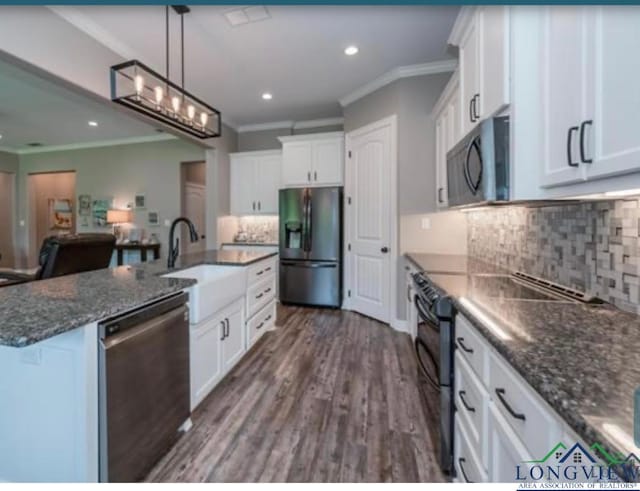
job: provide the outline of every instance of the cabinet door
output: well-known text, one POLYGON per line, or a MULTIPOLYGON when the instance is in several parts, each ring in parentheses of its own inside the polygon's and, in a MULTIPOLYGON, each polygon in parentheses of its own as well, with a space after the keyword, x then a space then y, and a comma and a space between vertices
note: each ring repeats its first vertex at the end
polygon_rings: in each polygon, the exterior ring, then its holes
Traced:
POLYGON ((231 369, 243 355, 245 351, 245 327, 244 325, 242 301, 234 304, 224 315, 225 320, 227 325, 226 330, 226 334, 222 343, 222 369, 224 374, 231 369))
POLYGON ((581 124, 582 153, 585 161, 592 160, 591 164, 585 163, 588 179, 640 170, 640 87, 638 83, 640 79, 640 58, 636 55, 640 50, 640 9, 636 6, 607 6, 589 8, 592 17, 589 38, 594 44, 592 52, 587 64, 588 71, 585 77, 589 85, 589 93, 588 100, 590 104, 587 117, 583 120, 593 122, 581 124))
POLYGON ((583 70, 587 47, 586 38, 587 20, 584 7, 545 6, 542 25, 542 50, 541 54, 542 74, 542 83, 541 108, 543 112, 542 150, 544 155, 540 162, 543 169, 542 182, 544 186, 567 184, 585 179, 585 166, 579 164, 579 125, 585 118, 585 75, 583 70))
POLYGON ((231 156, 231 167, 230 171, 231 175, 230 204, 232 215, 247 215, 254 214, 257 210, 257 201, 255 193, 256 183, 255 158, 246 156, 239 156, 237 157, 231 156))
POLYGON ((311 142, 290 142, 283 144, 282 169, 282 184, 286 187, 307 186, 311 184, 312 174, 312 147, 311 142))
POLYGON ((191 350, 191 408, 194 409, 210 392, 219 380, 222 375, 221 348, 222 326, 222 318, 216 317, 191 328, 190 338, 191 350))
POLYGON ((504 420, 493 403, 489 403, 489 410, 488 428, 489 440, 489 461, 488 476, 490 482, 516 482, 518 477, 523 477, 527 475, 528 465, 523 462, 532 460, 522 443, 504 420))
POLYGON ((477 123, 477 117, 480 113, 480 104, 478 90, 478 40, 477 25, 474 18, 470 23, 462 39, 459 49, 461 91, 461 110, 463 115, 462 122, 463 120, 462 131, 463 135, 467 134, 477 123))
POLYGON ((257 212, 264 214, 278 214, 278 192, 281 186, 282 168, 282 155, 270 155, 259 158, 256 164, 256 184, 257 212))
POLYGON ((448 104, 448 118, 447 116, 448 128, 447 143, 445 147, 445 160, 446 158, 446 153, 459 142, 462 136, 462 117, 465 116, 461 113, 460 98, 460 87, 458 81, 453 88, 452 96, 448 104))
POLYGON ((447 187, 446 164, 446 155, 448 140, 449 123, 448 112, 446 105, 444 109, 436 119, 436 200, 438 208, 443 208, 447 206, 447 187))
POLYGON ((480 94, 481 103, 478 109, 481 119, 493 116, 497 112, 509 103, 509 6, 483 6, 478 8, 478 21, 480 38, 479 49, 479 62, 477 66, 479 70, 480 94))
POLYGON ((312 184, 325 186, 330 185, 343 185, 344 141, 341 137, 337 139, 314 141, 312 144, 313 163, 312 168, 312 184))

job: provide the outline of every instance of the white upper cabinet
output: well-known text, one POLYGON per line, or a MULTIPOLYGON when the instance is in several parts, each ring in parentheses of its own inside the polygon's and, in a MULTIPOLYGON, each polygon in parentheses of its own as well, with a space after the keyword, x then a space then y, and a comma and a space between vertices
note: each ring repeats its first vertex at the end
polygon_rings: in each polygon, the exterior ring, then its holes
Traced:
POLYGON ((476 8, 466 8, 461 11, 449 41, 450 43, 459 47, 460 96, 462 135, 466 134, 480 121, 495 114, 509 103, 509 63, 510 59, 509 38, 509 6, 481 6, 476 8))
POLYGON ((456 71, 453 75, 445 88, 441 97, 434 107, 436 134, 436 201, 438 208, 446 208, 448 205, 447 190, 447 178, 446 155, 449 150, 457 143, 461 136, 460 86, 458 72, 456 71))
POLYGON ((234 215, 278 214, 278 192, 280 188, 282 171, 282 154, 280 150, 273 151, 246 152, 230 154, 231 176, 230 196, 231 212, 234 215))
POLYGON ((588 179, 597 178, 640 170, 640 61, 640 12, 640 8, 636 6, 590 7, 589 29, 588 38, 593 40, 590 50, 586 70, 588 104, 585 118, 580 122, 581 162, 592 162, 585 165, 588 179))
POLYGON ((279 137, 283 145, 282 152, 283 157, 282 164, 282 182, 285 187, 320 186, 343 186, 344 178, 344 135, 341 131, 331 133, 279 137))
POLYGON ((585 179, 585 168, 579 164, 578 140, 581 121, 586 120, 586 80, 584 74, 587 47, 587 10, 583 7, 567 6, 545 7, 542 21, 541 66, 541 78, 542 142, 541 150, 543 154, 541 162, 543 168, 542 185, 567 184, 585 179))
POLYGON ((640 77, 640 58, 624 54, 639 52, 640 48, 640 10, 636 7, 555 7, 546 7, 542 25, 541 79, 543 120, 542 143, 543 185, 548 187, 571 184, 640 170, 640 92, 637 81, 640 77))

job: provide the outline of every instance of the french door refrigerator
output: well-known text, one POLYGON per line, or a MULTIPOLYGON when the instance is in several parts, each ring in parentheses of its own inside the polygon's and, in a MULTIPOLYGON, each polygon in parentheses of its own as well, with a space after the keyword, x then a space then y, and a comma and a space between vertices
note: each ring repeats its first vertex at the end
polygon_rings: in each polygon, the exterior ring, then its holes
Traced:
POLYGON ((342 209, 343 195, 341 187, 324 187, 320 188, 307 188, 283 189, 279 191, 279 229, 280 279, 279 290, 281 303, 333 307, 340 307, 342 302, 342 209))

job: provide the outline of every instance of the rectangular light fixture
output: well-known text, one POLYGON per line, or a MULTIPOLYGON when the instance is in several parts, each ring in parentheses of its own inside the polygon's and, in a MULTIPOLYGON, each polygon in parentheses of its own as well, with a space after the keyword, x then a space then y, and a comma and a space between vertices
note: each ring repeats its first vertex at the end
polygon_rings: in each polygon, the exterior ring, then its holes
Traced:
POLYGON ((221 112, 191 94, 178 85, 136 60, 132 60, 110 67, 111 95, 111 100, 164 124, 196 137, 203 139, 221 136, 221 112))

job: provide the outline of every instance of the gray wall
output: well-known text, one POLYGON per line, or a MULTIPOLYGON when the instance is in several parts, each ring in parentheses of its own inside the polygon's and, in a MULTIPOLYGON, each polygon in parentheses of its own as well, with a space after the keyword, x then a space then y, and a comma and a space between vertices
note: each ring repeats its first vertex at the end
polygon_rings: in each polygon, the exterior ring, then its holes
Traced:
POLYGON ((18 171, 19 159, 17 154, 10 153, 8 152, 0 151, 0 171, 4 172, 13 173, 17 173, 18 171))
POLYGON ((431 113, 432 109, 450 77, 452 73, 443 73, 402 79, 386 86, 344 108, 344 128, 346 133, 394 114, 398 116, 398 189, 402 190, 398 197, 398 209, 400 215, 432 212, 436 210, 435 183, 435 134, 434 123, 431 113))
MULTIPOLYGON (((445 73, 401 79, 358 100, 344 108, 344 132, 349 132, 394 114, 397 115, 398 127, 398 215, 404 215, 426 213, 436 210, 435 182, 436 178, 435 153, 435 131, 431 111, 452 73, 445 73)), ((402 256, 396 256, 396 314, 399 319, 405 319, 404 294, 404 275, 402 256)), ((399 235, 401 218, 398 218, 399 235)))
MULTIPOLYGON (((76 195, 89 194, 93 198, 114 198, 114 207, 124 207, 133 200, 136 193, 146 194, 147 209, 135 212, 135 224, 150 233, 156 233, 164 246, 161 250, 165 255, 169 229, 163 225, 163 220, 176 218, 180 212, 180 162, 205 160, 204 148, 179 140, 168 140, 155 142, 20 155, 18 180, 18 219, 26 221, 26 226, 21 228, 18 239, 21 263, 24 264, 29 248, 29 231, 28 174, 33 173, 67 170, 76 172, 76 195), (162 225, 158 227, 150 227, 147 222, 147 211, 158 211, 162 225)), ((77 229, 79 233, 99 230, 91 225, 85 227, 79 219, 77 229)))
MULTIPOLYGON (((215 186, 216 205, 215 216, 221 216, 230 214, 230 164, 229 153, 231 153, 239 151, 239 134, 234 130, 224 124, 221 137, 212 142, 216 149, 217 163, 217 167, 216 171, 217 179, 215 186)), ((208 188, 209 193, 212 188, 208 188)))
POLYGON ((281 144, 277 137, 282 136, 286 136, 302 134, 306 134, 330 132, 343 130, 343 125, 332 125, 328 126, 309 128, 295 129, 289 128, 285 128, 270 130, 244 132, 238 133, 238 151, 253 151, 279 149, 281 148, 281 144))

